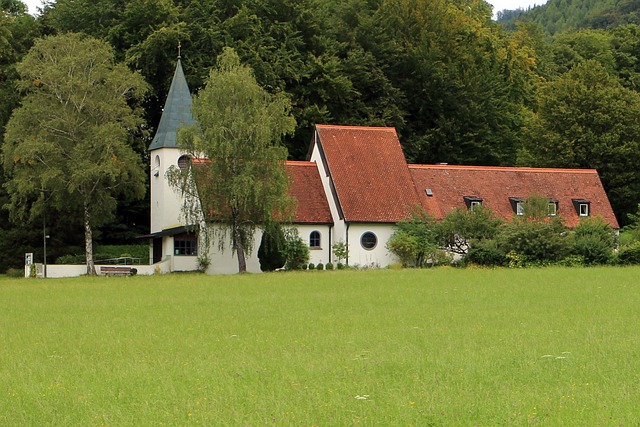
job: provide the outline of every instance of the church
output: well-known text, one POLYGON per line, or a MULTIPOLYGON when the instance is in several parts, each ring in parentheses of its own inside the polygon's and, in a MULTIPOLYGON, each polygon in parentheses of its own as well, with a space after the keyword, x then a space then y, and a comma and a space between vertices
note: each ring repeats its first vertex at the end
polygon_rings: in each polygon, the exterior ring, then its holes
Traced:
MULTIPOLYGON (((393 233, 395 224, 408 217, 413 206, 420 206, 437 219, 442 219, 455 208, 473 209, 478 206, 486 206, 498 216, 507 220, 524 213, 523 201, 534 194, 548 198, 548 212, 550 216, 561 216, 569 227, 576 226, 582 217, 599 216, 615 229, 619 227, 597 172, 593 169, 565 169, 407 164, 395 128, 327 125, 317 124, 314 130, 306 161, 286 161, 286 169, 291 181, 290 195, 298 202, 292 225, 310 248, 310 263, 338 263, 332 251, 333 244, 343 242, 348 248, 348 258, 340 261, 353 266, 384 267, 397 261, 385 245, 393 233)), ((196 270, 198 266, 198 251, 208 250, 211 260, 207 274, 229 274, 237 272, 238 264, 229 244, 222 252, 214 242, 210 248, 201 248, 196 236, 181 220, 182 197, 169 186, 166 174, 171 166, 188 167, 191 159, 177 146, 177 131, 180 126, 194 123, 191 111, 192 99, 179 58, 157 131, 149 147, 151 208, 150 254, 157 271, 163 272, 196 270)), ((262 235, 258 231, 251 252, 247 257, 247 272, 260 272, 257 254, 262 235)))

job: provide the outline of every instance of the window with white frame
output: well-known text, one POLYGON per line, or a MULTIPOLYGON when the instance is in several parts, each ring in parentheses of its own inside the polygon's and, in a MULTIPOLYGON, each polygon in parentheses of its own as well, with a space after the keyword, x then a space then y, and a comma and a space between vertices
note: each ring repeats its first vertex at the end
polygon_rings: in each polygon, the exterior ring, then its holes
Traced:
POLYGON ((558 212, 558 201, 556 200, 550 200, 548 203, 547 208, 547 212, 549 216, 556 216, 558 212))
POLYGON ((516 215, 521 216, 525 214, 525 203, 526 203, 525 199, 516 197, 509 197, 509 200, 513 211, 516 215))
POLYGON ((573 204, 577 214, 581 217, 589 217, 591 212, 590 207, 590 203, 592 203, 588 200, 582 199, 572 199, 573 204))
POLYGON ((473 211, 474 209, 479 207, 482 206, 483 199, 479 197, 473 196, 463 196, 463 199, 466 206, 469 211, 473 211))
POLYGON ((310 234, 309 239, 309 247, 312 248, 320 248, 321 246, 321 236, 319 231, 318 231, 313 230, 310 234))
POLYGON ((585 203, 581 203, 579 206, 579 216, 584 217, 588 217, 589 215, 589 204, 585 203))

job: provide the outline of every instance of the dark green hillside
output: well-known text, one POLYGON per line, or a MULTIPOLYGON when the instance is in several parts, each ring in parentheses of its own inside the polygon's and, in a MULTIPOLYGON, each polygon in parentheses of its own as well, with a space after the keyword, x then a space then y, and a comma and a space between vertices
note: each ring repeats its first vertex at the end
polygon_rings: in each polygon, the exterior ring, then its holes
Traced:
POLYGON ((521 9, 515 10, 506 10, 498 12, 498 21, 513 29, 516 21, 531 22, 538 23, 549 35, 577 29, 605 29, 627 24, 640 24, 640 0, 549 0, 547 4, 525 10, 521 9))

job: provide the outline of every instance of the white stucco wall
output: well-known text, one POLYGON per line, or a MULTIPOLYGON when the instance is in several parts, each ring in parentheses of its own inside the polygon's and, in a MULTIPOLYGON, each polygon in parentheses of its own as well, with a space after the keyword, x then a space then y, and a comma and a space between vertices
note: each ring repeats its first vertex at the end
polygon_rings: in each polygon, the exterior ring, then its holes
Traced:
POLYGON ((316 224, 310 225, 308 224, 303 225, 297 225, 296 228, 298 229, 299 235, 309 247, 310 241, 310 234, 314 231, 318 231, 321 237, 320 248, 310 248, 309 253, 310 257, 309 262, 316 264, 320 263, 325 264, 329 262, 335 263, 331 258, 331 249, 333 237, 330 225, 316 224))
MULTIPOLYGON (((170 166, 174 165, 177 166, 177 161, 182 154, 180 150, 176 148, 162 148, 151 152, 150 196, 151 202, 151 233, 159 232, 166 228, 170 228, 182 225, 180 222, 180 216, 182 200, 178 193, 173 190, 169 185, 166 174, 170 166)), ((168 255, 172 252, 164 252, 168 255)))
MULTIPOLYGON (((230 235, 224 238, 224 251, 219 251, 218 241, 211 242, 210 252, 211 263, 207 271, 208 274, 234 274, 238 273, 238 262, 237 255, 232 252, 230 235)), ((250 254, 245 254, 245 258, 247 266, 247 272, 254 273, 261 273, 257 252, 258 251, 262 236, 262 230, 256 230, 254 237, 254 243, 250 254)))
MULTIPOLYGON (((340 219, 336 201, 332 195, 330 178, 326 169, 325 171, 317 141, 314 141, 314 144, 309 161, 316 162, 331 212, 334 223, 332 230, 331 245, 340 242, 348 243, 349 249, 349 265, 370 266, 374 266, 385 267, 390 264, 397 262, 397 258, 388 252, 385 245, 394 231, 394 224, 381 224, 377 223, 367 224, 352 223, 347 225, 344 221, 340 219), (376 247, 371 250, 367 250, 362 247, 360 243, 360 238, 365 231, 370 231, 374 233, 378 239, 376 247)), ((332 255, 332 263, 337 263, 337 259, 332 255)), ((318 138, 316 133, 313 138, 318 138)))
POLYGON ((348 228, 349 256, 349 266, 363 266, 384 267, 397 262, 397 258, 387 250, 386 244, 391 236, 394 232, 394 225, 390 224, 379 224, 377 223, 369 224, 351 223, 348 228), (361 246, 361 237, 366 232, 373 232, 377 238, 377 245, 369 251, 361 246))

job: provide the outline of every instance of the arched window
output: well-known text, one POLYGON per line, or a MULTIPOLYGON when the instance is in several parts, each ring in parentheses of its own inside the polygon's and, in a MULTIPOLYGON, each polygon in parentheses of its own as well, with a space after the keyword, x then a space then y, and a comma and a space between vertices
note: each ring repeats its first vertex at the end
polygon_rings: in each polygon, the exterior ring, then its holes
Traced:
POLYGON ((369 232, 369 231, 362 234, 360 241, 362 247, 367 250, 371 250, 375 248, 377 244, 377 237, 373 232, 369 232))
POLYGON ((159 155, 156 155, 154 159, 153 174, 154 177, 158 177, 159 176, 160 160, 160 159, 159 155))
POLYGON ((310 233, 309 240, 309 244, 310 248, 320 248, 321 246, 321 236, 319 232, 320 231, 313 231, 310 233))

